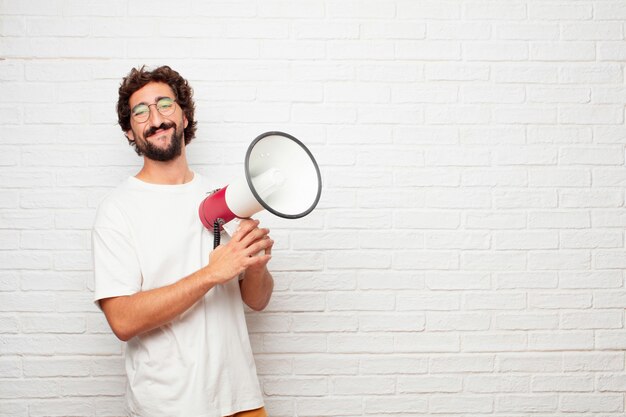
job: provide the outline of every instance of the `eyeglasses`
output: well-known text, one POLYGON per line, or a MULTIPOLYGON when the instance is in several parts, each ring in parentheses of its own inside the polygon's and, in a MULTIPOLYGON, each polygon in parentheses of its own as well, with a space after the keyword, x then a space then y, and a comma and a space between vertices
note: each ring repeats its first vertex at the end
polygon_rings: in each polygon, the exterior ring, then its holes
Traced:
POLYGON ((142 123, 148 120, 150 113, 150 106, 155 106, 157 110, 161 115, 165 116, 169 116, 173 114, 175 110, 175 105, 176 101, 174 99, 167 97, 161 97, 156 103, 150 104, 141 103, 137 105, 131 110, 131 114, 134 120, 139 123, 142 123))

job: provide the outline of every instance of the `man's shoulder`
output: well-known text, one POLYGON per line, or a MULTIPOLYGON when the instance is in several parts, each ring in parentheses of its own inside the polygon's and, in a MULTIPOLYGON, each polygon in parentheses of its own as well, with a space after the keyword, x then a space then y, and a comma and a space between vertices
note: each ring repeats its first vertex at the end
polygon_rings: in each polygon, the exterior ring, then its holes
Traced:
POLYGON ((106 223, 113 218, 119 218, 123 213, 122 207, 125 205, 125 201, 132 195, 131 188, 129 184, 130 180, 127 179, 107 192, 97 206, 96 217, 94 222, 94 226, 101 224, 106 223))

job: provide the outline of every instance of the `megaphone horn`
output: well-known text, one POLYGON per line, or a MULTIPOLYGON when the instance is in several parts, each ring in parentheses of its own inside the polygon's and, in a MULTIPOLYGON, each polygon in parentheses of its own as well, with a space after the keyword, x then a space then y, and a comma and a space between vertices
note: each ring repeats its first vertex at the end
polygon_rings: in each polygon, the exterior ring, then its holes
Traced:
POLYGON ((318 204, 321 194, 322 183, 318 165, 308 148, 296 138, 286 133, 275 131, 260 134, 249 146, 245 157, 244 174, 241 178, 205 198, 200 205, 199 214, 203 225, 209 229, 216 229, 236 218, 247 218, 264 209, 279 217, 293 219, 303 217, 310 213, 318 204))

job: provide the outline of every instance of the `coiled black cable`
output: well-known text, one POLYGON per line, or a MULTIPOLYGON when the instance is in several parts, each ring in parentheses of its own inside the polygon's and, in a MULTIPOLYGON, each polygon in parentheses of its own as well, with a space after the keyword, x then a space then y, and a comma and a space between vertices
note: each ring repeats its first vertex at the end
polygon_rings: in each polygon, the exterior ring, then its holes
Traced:
POLYGON ((214 244, 213 249, 220 245, 221 236, 220 231, 220 222, 216 219, 213 226, 214 238, 214 244))

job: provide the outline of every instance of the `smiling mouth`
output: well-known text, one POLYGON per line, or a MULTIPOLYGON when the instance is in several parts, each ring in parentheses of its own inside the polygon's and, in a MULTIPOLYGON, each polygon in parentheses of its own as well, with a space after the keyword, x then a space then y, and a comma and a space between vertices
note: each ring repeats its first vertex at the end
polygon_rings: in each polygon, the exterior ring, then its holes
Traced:
POLYGON ((164 134, 170 130, 171 128, 172 127, 165 129, 160 129, 155 132, 152 134, 145 137, 148 138, 157 137, 164 134))

